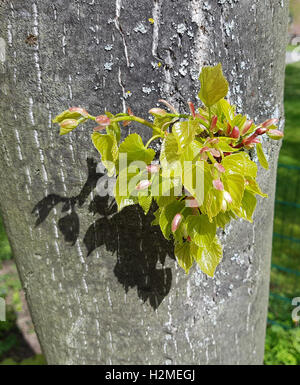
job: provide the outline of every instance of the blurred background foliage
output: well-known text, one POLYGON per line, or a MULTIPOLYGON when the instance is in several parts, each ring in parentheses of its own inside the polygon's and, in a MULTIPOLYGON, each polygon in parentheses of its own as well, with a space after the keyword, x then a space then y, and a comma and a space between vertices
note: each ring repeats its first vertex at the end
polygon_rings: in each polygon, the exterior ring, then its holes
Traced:
MULTIPOLYGON (((300 57, 299 60, 287 65, 286 69, 285 90, 285 112, 286 116, 285 135, 279 159, 275 209, 273 248, 268 320, 265 350, 265 365, 300 365, 300 328, 298 324, 293 322, 291 315, 293 309, 291 301, 293 297, 300 297, 300 133, 300 57)), ((15 265, 12 259, 12 254, 0 216, 0 297, 5 298, 7 305, 7 322, 0 322, 0 365, 45 365, 46 361, 41 352, 30 317, 15 265)), ((290 19, 288 52, 300 51, 300 0, 290 0, 290 19)))

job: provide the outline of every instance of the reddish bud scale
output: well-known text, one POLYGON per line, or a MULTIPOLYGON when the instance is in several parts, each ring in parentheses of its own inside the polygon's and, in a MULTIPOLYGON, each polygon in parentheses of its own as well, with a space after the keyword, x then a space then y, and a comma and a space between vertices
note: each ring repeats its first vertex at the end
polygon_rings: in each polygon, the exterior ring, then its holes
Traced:
POLYGON ((213 116, 211 120, 211 124, 210 129, 212 131, 214 130, 217 124, 218 118, 217 116, 213 116))
POLYGON ((191 114, 193 117, 194 118, 196 117, 194 104, 193 103, 189 101, 188 103, 191 114))
POLYGON ((172 222, 171 227, 172 232, 175 232, 178 228, 183 218, 181 214, 179 213, 175 215, 172 222))
POLYGON ((219 158, 221 155, 219 151, 213 148, 210 148, 209 151, 214 157, 219 158))
POLYGON ((164 110, 160 108, 153 108, 149 110, 149 113, 154 115, 163 116, 167 114, 168 113, 164 110))
POLYGON ((267 132, 267 128, 260 127, 262 128, 259 128, 254 132, 258 135, 262 135, 266 133, 267 132))
POLYGON ((230 124, 228 123, 227 122, 227 127, 226 134, 229 136, 231 134, 232 128, 230 124))
POLYGON ((127 108, 128 115, 133 116, 133 113, 130 107, 127 108))
POLYGON ((214 166, 220 173, 224 173, 226 171, 223 165, 219 164, 220 163, 215 163, 214 166))
POLYGON ((232 138, 238 139, 240 137, 240 133, 238 128, 236 125, 235 128, 234 126, 230 135, 231 139, 232 138))
POLYGON ((262 127, 266 128, 271 126, 277 123, 278 121, 278 119, 274 118, 273 119, 269 119, 262 123, 262 127))
POLYGON ((96 126, 98 127, 94 127, 93 130, 96 132, 101 131, 105 129, 105 126, 96 126))
POLYGON ((189 242, 191 242, 191 237, 189 235, 187 238, 188 243, 189 242))
POLYGON ((241 135, 244 136, 250 129, 253 124, 253 121, 251 120, 247 121, 246 122, 243 127, 241 135))
POLYGON ((100 115, 95 118, 95 121, 100 125, 98 126, 103 126, 105 127, 109 125, 110 125, 111 120, 110 119, 110 118, 105 115, 100 115))

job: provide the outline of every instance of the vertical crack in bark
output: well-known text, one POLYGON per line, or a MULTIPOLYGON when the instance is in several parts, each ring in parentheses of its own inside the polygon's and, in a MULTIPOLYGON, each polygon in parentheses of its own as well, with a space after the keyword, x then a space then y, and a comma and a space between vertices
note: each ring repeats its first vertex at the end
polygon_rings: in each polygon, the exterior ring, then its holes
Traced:
POLYGON ((123 42, 124 52, 126 60, 126 63, 128 68, 130 67, 130 63, 128 53, 128 49, 125 37, 125 35, 120 24, 119 17, 120 19, 121 8, 122 4, 122 0, 116 0, 116 12, 115 23, 116 27, 120 34, 123 42))

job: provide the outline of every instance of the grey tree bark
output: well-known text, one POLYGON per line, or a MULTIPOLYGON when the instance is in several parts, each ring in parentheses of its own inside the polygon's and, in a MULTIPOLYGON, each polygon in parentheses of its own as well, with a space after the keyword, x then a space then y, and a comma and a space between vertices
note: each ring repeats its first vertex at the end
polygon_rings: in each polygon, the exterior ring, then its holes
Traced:
MULTIPOLYGON (((283 86, 288 5, 285 0, 176 0, 118 0, 114 3, 108 0, 79 1, 75 0, 5 0, 0 3, 0 39, 1 113, 0 130, 1 210, 40 342, 49 364, 261 364, 263 359, 270 266, 274 191, 279 144, 266 141, 267 155, 271 166, 268 172, 259 168, 259 180, 263 191, 269 193, 269 199, 259 199, 254 224, 239 221, 230 225, 220 236, 224 249, 224 258, 213 280, 208 278, 195 266, 187 277, 176 265, 170 244, 163 241, 158 229, 149 227, 151 218, 146 217, 137 209, 127 209, 117 215, 107 206, 107 202, 96 197, 94 189, 99 173, 95 170, 99 157, 91 146, 89 130, 86 126, 61 139, 51 120, 55 115, 70 106, 83 106, 95 114, 108 110, 115 114, 129 106, 138 114, 146 117, 148 109, 154 106, 160 97, 164 97, 184 110, 188 99, 194 100, 199 88, 197 79, 201 66, 221 62, 230 84, 230 99, 242 111, 259 121, 268 117, 278 117, 283 127, 283 86)), ((143 128, 142 136, 146 141, 150 132, 143 128)), ((130 127, 126 132, 141 131, 140 127, 130 127)))

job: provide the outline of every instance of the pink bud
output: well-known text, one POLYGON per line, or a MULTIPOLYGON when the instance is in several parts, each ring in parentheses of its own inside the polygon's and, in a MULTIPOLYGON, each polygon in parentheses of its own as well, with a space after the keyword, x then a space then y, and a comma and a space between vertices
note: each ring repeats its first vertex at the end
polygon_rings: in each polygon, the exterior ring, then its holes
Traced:
POLYGON ((210 148, 209 151, 214 157, 219 158, 221 155, 219 151, 213 148, 210 148))
POLYGON ((192 197, 187 197, 186 202, 186 207, 197 208, 199 207, 199 203, 198 203, 197 199, 196 199, 192 197))
POLYGON ((67 119, 63 120, 60 124, 60 127, 66 129, 72 129, 77 127, 78 125, 78 121, 75 119, 67 119))
POLYGON ((213 116, 211 120, 211 124, 210 129, 212 131, 214 130, 217 124, 218 118, 217 116, 213 116))
POLYGON ((148 165, 146 168, 148 172, 149 173, 153 174, 154 173, 158 173, 160 169, 160 166, 158 165, 152 164, 154 165, 148 165))
POLYGON ((229 192, 228 192, 224 190, 223 192, 223 196, 226 201, 226 202, 231 203, 232 203, 232 198, 229 192))
POLYGON ((78 107, 73 107, 69 108, 69 111, 72 112, 76 112, 80 114, 85 117, 87 117, 89 115, 87 111, 85 109, 78 107))
POLYGON ((223 191, 224 190, 224 186, 221 180, 219 179, 215 180, 213 180, 213 184, 214 188, 220 191, 223 191))
POLYGON ((267 132, 267 128, 263 128, 261 127, 259 128, 254 132, 258 135, 262 135, 266 133, 267 132))
POLYGON ((105 126, 96 126, 98 127, 94 127, 93 130, 93 131, 98 132, 105 129, 105 126))
POLYGON ((237 140, 240 136, 239 128, 236 126, 235 127, 234 126, 230 135, 231 138, 236 138, 237 140))
POLYGON ((219 143, 219 138, 210 138, 206 140, 206 143, 215 144, 219 143))
POLYGON ((167 114, 168 113, 164 110, 160 108, 153 108, 149 110, 149 113, 153 115, 163 116, 167 114))
POLYGON ((262 123, 262 127, 266 128, 271 126, 277 123, 278 121, 278 119, 274 118, 273 119, 269 119, 262 123))
POLYGON ((246 121, 243 127, 241 135, 244 136, 249 130, 252 126, 253 124, 253 120, 248 120, 250 121, 246 121))
POLYGON ((277 140, 283 138, 284 135, 283 132, 282 132, 278 130, 272 130, 272 129, 268 131, 268 135, 271 136, 269 137, 275 140, 277 140))
POLYGON ((183 218, 181 214, 179 213, 178 213, 174 216, 171 227, 172 232, 175 232, 178 228, 183 218))
POLYGON ((190 100, 188 103, 191 114, 193 117, 194 119, 196 115, 195 113, 195 109, 194 105, 190 100))
POLYGON ((224 167, 219 163, 215 163, 214 166, 220 173, 224 173, 226 171, 224 167))
POLYGON ((141 180, 135 188, 137 190, 144 190, 148 188, 151 184, 152 182, 148 180, 142 180, 142 182, 141 180))
POLYGON ((206 152, 210 150, 210 148, 206 146, 200 149, 200 154, 204 154, 202 153, 206 152))
POLYGON ((106 126, 110 125, 111 120, 110 119, 110 118, 105 115, 100 115, 95 118, 96 122, 101 126, 107 127, 106 126))

